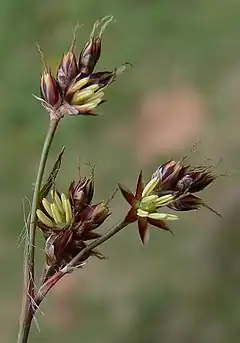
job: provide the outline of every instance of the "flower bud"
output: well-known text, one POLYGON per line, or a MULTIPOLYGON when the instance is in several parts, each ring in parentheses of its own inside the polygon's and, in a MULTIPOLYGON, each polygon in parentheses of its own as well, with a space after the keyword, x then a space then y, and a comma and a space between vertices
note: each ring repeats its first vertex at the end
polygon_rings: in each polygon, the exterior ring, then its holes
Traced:
POLYGON ((109 16, 107 16, 101 20, 96 22, 93 27, 93 29, 89 40, 83 49, 80 54, 78 68, 79 66, 79 72, 89 75, 93 72, 94 68, 98 61, 100 57, 101 51, 101 43, 102 35, 107 25, 112 21, 113 17, 109 16), (98 34, 96 34, 96 31, 100 25, 101 27, 98 34))
POLYGON ((116 76, 114 72, 111 72, 108 71, 104 72, 99 72, 95 73, 90 76, 88 84, 90 85, 94 84, 98 84, 101 88, 107 87, 109 84, 115 80, 115 76, 116 76))
POLYGON ((207 187, 210 184, 217 178, 213 175, 207 170, 194 170, 188 172, 183 176, 181 180, 179 180, 177 184, 177 188, 182 192, 187 191, 191 193, 195 193, 200 191, 207 187))
POLYGON ((96 228, 100 226, 111 213, 109 210, 108 206, 103 202, 101 202, 97 204, 92 206, 91 209, 88 214, 89 225, 88 230, 91 230, 96 228))
POLYGON ((41 95, 42 99, 48 104, 52 106, 57 108, 61 103, 61 98, 60 94, 59 87, 56 80, 55 80, 50 71, 51 70, 44 70, 44 71, 41 77, 41 83, 40 87, 41 95))
POLYGON ((167 206, 173 210, 180 211, 185 211, 198 210, 202 207, 204 207, 211 211, 221 218, 222 218, 221 214, 217 212, 217 211, 206 204, 203 200, 192 194, 189 194, 188 192, 188 194, 180 196, 180 197, 171 203, 167 205, 167 206))
POLYGON ((98 37, 94 38, 91 38, 87 43, 81 52, 79 59, 79 71, 84 74, 88 75, 92 73, 94 69, 94 68, 98 61, 100 57, 101 51, 101 39, 98 37))
POLYGON ((156 177, 160 180, 158 189, 156 189, 156 193, 162 190, 175 190, 177 182, 180 180, 188 168, 188 166, 185 167, 181 165, 179 161, 178 162, 171 160, 160 166, 152 176, 153 178, 156 177))
POLYGON ((173 210, 180 211, 185 211, 198 210, 204 203, 201 199, 191 194, 187 194, 176 200, 167 206, 173 210))
POLYGON ((69 196, 72 200, 72 202, 74 205, 75 212, 77 212, 89 205, 92 199, 94 191, 94 184, 92 179, 87 179, 85 178, 81 180, 78 183, 72 182, 69 188, 69 196))
POLYGON ((64 92, 71 80, 72 80, 77 76, 78 72, 76 57, 73 51, 70 51, 66 54, 64 54, 59 65, 57 72, 57 80, 60 86, 63 91, 64 92))

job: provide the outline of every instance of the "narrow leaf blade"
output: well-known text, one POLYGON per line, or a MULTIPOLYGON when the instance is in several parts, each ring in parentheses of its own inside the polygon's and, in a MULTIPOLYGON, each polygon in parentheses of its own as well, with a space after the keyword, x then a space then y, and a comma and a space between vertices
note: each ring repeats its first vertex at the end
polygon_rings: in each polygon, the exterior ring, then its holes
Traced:
POLYGON ((55 181, 57 176, 60 169, 61 164, 63 155, 65 150, 65 147, 63 147, 56 161, 53 166, 52 170, 48 178, 41 188, 39 195, 39 202, 41 202, 41 200, 47 196, 55 181))

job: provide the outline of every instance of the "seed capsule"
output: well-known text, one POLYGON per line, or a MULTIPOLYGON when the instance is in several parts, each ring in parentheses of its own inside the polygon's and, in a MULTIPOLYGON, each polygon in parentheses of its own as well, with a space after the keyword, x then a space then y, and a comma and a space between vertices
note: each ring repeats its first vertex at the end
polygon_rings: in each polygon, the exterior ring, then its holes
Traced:
POLYGON ((66 54, 64 54, 59 65, 57 72, 57 80, 62 90, 64 91, 68 85, 70 81, 74 79, 77 76, 78 72, 76 57, 73 51, 70 51, 66 54))
POLYGON ((61 103, 61 98, 59 88, 57 82, 51 74, 51 70, 45 70, 42 75, 41 78, 41 87, 40 85, 41 96, 44 101, 53 107, 58 107, 61 103))

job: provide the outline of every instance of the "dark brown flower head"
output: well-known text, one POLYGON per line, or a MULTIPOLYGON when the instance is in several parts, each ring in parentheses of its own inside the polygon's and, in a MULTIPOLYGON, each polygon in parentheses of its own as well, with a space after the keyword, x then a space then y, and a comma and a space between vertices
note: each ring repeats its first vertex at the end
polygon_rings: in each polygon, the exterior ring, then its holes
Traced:
POLYGON ((218 215, 217 212, 204 203, 204 201, 192 194, 201 191, 215 180, 215 176, 212 175, 209 170, 203 167, 194 168, 189 165, 185 166, 178 162, 171 160, 159 167, 145 187, 142 180, 142 173, 139 174, 135 195, 125 187, 119 184, 120 189, 122 194, 131 207, 124 220, 128 223, 138 221, 138 227, 140 236, 143 243, 146 242, 148 235, 148 223, 165 230, 170 231, 165 220, 175 220, 179 218, 176 215, 158 212, 164 206, 176 211, 184 211, 197 210, 202 207, 206 207, 218 215))
MULTIPOLYGON (((37 211, 37 215, 38 219, 37 224, 42 231, 46 241, 45 250, 48 265, 53 266, 57 269, 64 266, 86 246, 85 241, 98 238, 101 235, 95 231, 106 219, 110 214, 109 207, 103 202, 95 204, 91 204, 93 193, 93 183, 91 179, 82 179, 79 183, 72 182, 69 188, 68 196, 55 190, 51 191, 52 202, 44 198, 42 200, 37 211)), ((85 258, 91 255, 102 257, 101 253, 91 250, 85 258)))
POLYGON ((176 186, 178 182, 182 177, 188 168, 188 166, 182 166, 180 162, 180 161, 169 160, 169 161, 158 167, 158 168, 152 176, 153 178, 156 177, 159 179, 159 184, 154 191, 158 191, 158 187, 160 189, 169 190, 175 190, 176 186))
POLYGON ((40 90, 42 99, 48 104, 52 107, 56 107, 60 106, 61 102, 61 97, 60 90, 58 84, 52 75, 50 69, 45 69, 41 77, 41 81, 40 90))
POLYGON ((177 211, 184 211, 199 210, 204 204, 204 202, 199 198, 192 194, 185 194, 187 195, 183 195, 178 198, 170 204, 167 206, 170 208, 177 211))
POLYGON ((187 193, 185 192, 194 193, 199 192, 205 188, 215 180, 216 178, 207 168, 203 167, 193 167, 189 165, 183 166, 180 161, 176 161, 171 160, 166 163, 162 165, 160 165, 152 177, 158 177, 159 181, 158 187, 155 188, 155 192, 160 193, 164 191, 174 191, 182 193, 187 193))
POLYGON ((45 70, 41 80, 41 98, 36 98, 41 101, 43 105, 50 114, 51 117, 60 119, 65 116, 80 115, 96 115, 95 111, 98 106, 104 102, 105 89, 115 80, 117 76, 125 70, 128 63, 112 71, 98 72, 92 73, 100 57, 102 35, 107 25, 112 19, 112 17, 107 17, 102 20, 95 23, 92 33, 88 42, 80 54, 78 65, 77 58, 74 52, 75 44, 75 36, 69 52, 63 55, 57 71, 56 78, 54 78, 45 62, 42 50, 38 47, 40 53, 43 61, 45 70), (99 27, 99 33, 95 32, 99 27))
POLYGON ((75 212, 78 212, 82 210, 91 203, 93 197, 94 189, 94 184, 93 179, 91 179, 83 178, 77 182, 73 181, 70 185, 69 190, 69 198, 70 198, 74 208, 75 212))
POLYGON ((70 51, 66 54, 64 54, 59 65, 57 72, 56 78, 59 85, 63 92, 65 92, 65 90, 71 81, 76 77, 78 73, 78 69, 77 64, 75 53, 72 51, 70 51))
POLYGON ((46 262, 48 266, 58 266, 62 267, 71 260, 72 256, 73 248, 73 239, 72 241, 73 234, 72 230, 68 229, 64 230, 60 230, 59 232, 51 233, 48 235, 45 234, 46 244, 45 243, 46 262))
POLYGON ((197 210, 202 206, 207 208, 219 215, 216 211, 211 208, 204 203, 203 200, 193 195, 192 193, 196 193, 201 191, 213 182, 217 178, 210 171, 207 167, 193 167, 190 165, 183 166, 180 161, 176 162, 171 160, 170 161, 160 166, 157 170, 152 176, 158 177, 160 181, 158 185, 152 193, 159 195, 167 194, 169 192, 174 192, 175 198, 172 202, 167 205, 171 209, 179 211, 184 211, 197 210))
POLYGON ((198 168, 186 172, 182 178, 178 181, 177 186, 177 190, 178 188, 181 192, 185 192, 187 191, 191 193, 195 193, 200 191, 202 190, 212 183, 216 178, 215 176, 210 173, 210 171, 205 168, 201 169, 202 168, 198 168))
POLYGON ((105 202, 101 202, 97 204, 92 206, 92 212, 89 214, 90 222, 92 225, 92 226, 91 230, 95 229, 95 226, 98 227, 102 224, 111 213, 108 206, 107 206, 105 202))
POLYGON ((111 213, 108 206, 103 202, 99 203, 94 205, 90 205, 88 206, 81 212, 76 215, 76 229, 78 233, 78 236, 84 238, 84 240, 92 239, 91 237, 92 233, 90 232, 98 228, 106 219, 111 213), (90 237, 89 239, 89 235, 90 233, 90 237))
POLYGON ((101 40, 98 36, 97 38, 92 38, 88 41, 86 45, 82 51, 79 58, 79 70, 84 74, 88 75, 92 73, 96 64, 98 61, 100 57, 101 51, 101 40))

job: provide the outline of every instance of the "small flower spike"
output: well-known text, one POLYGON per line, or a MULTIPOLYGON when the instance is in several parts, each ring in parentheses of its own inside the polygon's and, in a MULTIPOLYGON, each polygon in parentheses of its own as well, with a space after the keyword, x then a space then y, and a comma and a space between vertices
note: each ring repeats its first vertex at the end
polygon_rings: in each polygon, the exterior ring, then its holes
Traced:
POLYGON ((130 223, 137 221, 138 223, 138 228, 140 237, 143 244, 147 243, 148 237, 148 224, 149 224, 167 231, 171 231, 168 226, 166 221, 177 220, 178 218, 177 216, 172 214, 162 213, 158 211, 160 208, 165 206, 172 202, 174 198, 174 194, 169 194, 160 196, 153 194, 154 189, 158 186, 159 181, 158 177, 155 177, 149 181, 144 188, 142 177, 142 171, 139 175, 137 183, 136 191, 135 195, 130 191, 123 186, 119 184, 120 189, 122 194, 131 207, 126 216, 125 221, 130 223))
POLYGON ((72 208, 69 200, 63 192, 61 195, 58 192, 52 190, 51 193, 53 201, 51 204, 46 198, 42 199, 43 210, 39 209, 37 211, 37 216, 41 223, 45 226, 50 228, 61 229, 69 227, 73 218, 72 208))
POLYGON ((174 214, 164 213, 159 210, 164 206, 176 211, 184 211, 197 210, 202 207, 206 207, 215 213, 220 216, 217 212, 205 204, 203 200, 193 194, 201 191, 213 182, 216 178, 207 168, 186 166, 182 165, 180 161, 175 161, 171 160, 158 167, 151 179, 144 188, 142 177, 142 171, 139 175, 135 195, 120 183, 119 185, 122 195, 131 207, 124 220, 128 223, 137 221, 139 233, 142 243, 145 244, 148 238, 148 224, 155 226, 167 231, 171 231, 167 225, 167 221, 177 220, 178 216, 174 214))
POLYGON ((152 176, 153 180, 157 176, 159 179, 159 185, 154 189, 154 194, 161 195, 166 194, 166 192, 175 192, 175 197, 174 201, 167 205, 170 208, 177 211, 186 211, 197 210, 204 206, 221 217, 221 215, 213 209, 204 203, 204 201, 195 195, 193 194, 201 191, 211 184, 216 180, 216 176, 212 174, 208 168, 204 167, 193 167, 189 165, 186 166, 182 165, 180 161, 176 161, 170 160, 170 161, 158 167, 156 171, 152 176))
POLYGON ((95 111, 98 106, 104 102, 105 90, 111 83, 115 81, 116 77, 124 71, 129 62, 120 67, 112 71, 94 72, 94 69, 101 55, 102 35, 107 25, 112 21, 113 17, 106 17, 95 23, 89 39, 85 46, 82 50, 78 59, 75 53, 75 31, 73 42, 69 51, 63 55, 58 67, 55 79, 50 69, 45 62, 42 50, 38 47, 40 53, 44 64, 44 70, 42 75, 40 88, 41 98, 35 97, 42 102, 42 104, 49 113, 51 118, 61 118, 65 116, 86 115, 96 115, 95 111))
MULTIPOLYGON (((106 219, 111 213, 108 206, 105 202, 100 202, 96 204, 92 204, 92 200, 94 191, 94 184, 92 179, 82 178, 77 182, 73 181, 69 187, 68 195, 61 193, 54 189, 50 191, 52 201, 43 198, 36 212, 38 220, 37 225, 42 231, 46 242, 45 246, 46 260, 48 265, 57 269, 63 267, 75 257, 80 251, 86 247, 85 241, 91 240, 102 236, 96 230, 106 219)), ((85 259, 92 255, 102 258, 100 253, 95 250, 88 253, 85 259)))

